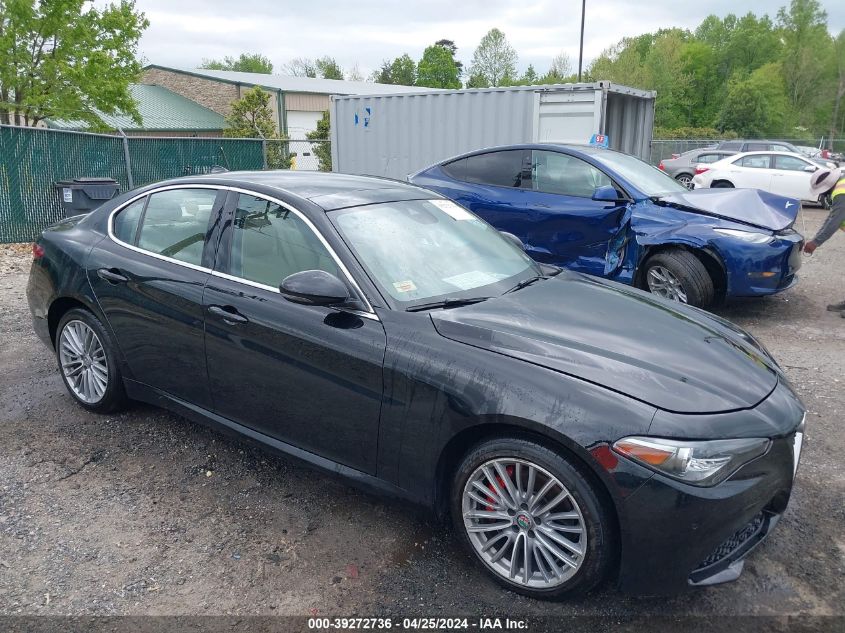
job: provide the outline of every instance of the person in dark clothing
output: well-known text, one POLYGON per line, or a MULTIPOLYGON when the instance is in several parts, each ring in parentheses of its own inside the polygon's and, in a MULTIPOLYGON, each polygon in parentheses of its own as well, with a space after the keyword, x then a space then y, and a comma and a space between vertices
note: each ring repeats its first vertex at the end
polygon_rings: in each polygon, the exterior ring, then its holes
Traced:
MULTIPOLYGON (((820 229, 814 238, 806 242, 804 246, 804 252, 811 255, 816 249, 833 236, 837 229, 845 230, 845 175, 841 169, 820 169, 811 176, 811 192, 820 198, 830 192, 831 196, 831 210, 820 229)), ((840 312, 841 317, 845 318, 845 300, 841 302, 827 306, 827 310, 840 312)))

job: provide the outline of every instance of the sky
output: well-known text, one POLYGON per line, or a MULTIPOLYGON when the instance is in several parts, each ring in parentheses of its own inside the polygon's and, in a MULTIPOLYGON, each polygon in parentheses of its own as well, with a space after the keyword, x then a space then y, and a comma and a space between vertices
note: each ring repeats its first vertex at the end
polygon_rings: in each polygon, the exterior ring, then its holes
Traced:
MULTIPOLYGON (((468 68, 474 50, 482 36, 494 26, 502 30, 519 55, 519 70, 524 70, 531 63, 541 75, 549 67, 552 58, 563 50, 577 66, 581 4, 580 0, 407 0, 394 2, 369 0, 191 0, 137 0, 137 6, 151 22, 140 43, 140 51, 145 63, 195 68, 205 58, 216 58, 248 52, 262 53, 272 61, 277 74, 290 58, 332 56, 347 70, 356 64, 365 78, 384 61, 406 52, 417 61, 426 47, 442 38, 454 40, 458 48, 457 56, 468 68)), ((768 13, 773 19, 787 0, 710 0, 703 2, 668 0, 587 0, 584 52, 585 64, 624 36, 632 36, 666 27, 695 28, 708 14, 768 13)), ((822 0, 833 33, 845 27, 845 3, 841 0, 822 0)))

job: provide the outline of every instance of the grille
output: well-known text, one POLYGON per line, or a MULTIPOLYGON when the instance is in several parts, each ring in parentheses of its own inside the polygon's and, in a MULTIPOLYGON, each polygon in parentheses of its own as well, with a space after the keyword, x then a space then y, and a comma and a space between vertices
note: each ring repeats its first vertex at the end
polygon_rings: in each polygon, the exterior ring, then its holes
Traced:
POLYGON ((764 515, 761 513, 756 516, 745 526, 741 528, 720 545, 713 553, 700 563, 697 569, 708 567, 720 561, 733 553, 747 541, 760 531, 764 521, 764 515))

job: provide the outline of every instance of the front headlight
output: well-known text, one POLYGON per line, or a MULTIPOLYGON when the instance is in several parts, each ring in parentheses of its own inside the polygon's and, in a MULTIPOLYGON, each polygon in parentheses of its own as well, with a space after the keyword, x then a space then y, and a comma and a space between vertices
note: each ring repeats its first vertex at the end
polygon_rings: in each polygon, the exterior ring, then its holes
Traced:
POLYGON ((614 442, 613 449, 617 452, 652 469, 684 482, 700 486, 712 486, 726 479, 741 466, 766 453, 771 442, 765 438, 758 438, 700 441, 683 441, 646 437, 627 437, 614 442))
POLYGON ((769 242, 772 238, 772 235, 758 232, 739 230, 735 229, 715 228, 714 231, 718 233, 739 239, 746 242, 760 244, 769 242))

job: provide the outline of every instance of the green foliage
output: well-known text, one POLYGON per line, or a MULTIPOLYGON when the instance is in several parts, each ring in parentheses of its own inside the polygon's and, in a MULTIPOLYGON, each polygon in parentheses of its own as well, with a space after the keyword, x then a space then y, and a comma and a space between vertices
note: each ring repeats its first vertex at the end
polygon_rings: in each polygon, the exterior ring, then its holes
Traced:
POLYGON ((211 59, 204 59, 200 67, 205 69, 256 73, 263 74, 272 74, 273 70, 273 65, 269 58, 257 53, 253 54, 241 53, 238 58, 228 56, 224 57, 222 61, 211 59))
POLYGON ((314 152, 318 159, 319 170, 326 172, 332 171, 332 164, 330 138, 330 119, 329 112, 325 111, 317 124, 317 128, 313 131, 306 134, 306 138, 310 140, 317 141, 312 144, 314 148, 314 152))
POLYGON ((435 42, 435 45, 444 47, 450 52, 454 61, 459 77, 463 74, 463 64, 456 57, 457 47, 453 40, 446 39, 442 39, 435 42))
POLYGON ((327 79, 344 80, 344 75, 342 69, 335 59, 328 56, 325 56, 315 60, 314 64, 317 74, 321 77, 327 79))
POLYGON ((412 86, 416 85, 417 77, 417 68, 416 64, 408 54, 404 54, 394 59, 390 67, 390 73, 391 83, 399 85, 412 86))
POLYGON ((508 43, 504 33, 497 28, 493 28, 482 38, 473 55, 472 64, 470 71, 471 78, 483 79, 489 86, 499 86, 511 84, 517 76, 516 65, 518 57, 514 48, 508 43))
POLYGON ((740 136, 752 138, 777 135, 784 130, 784 119, 787 106, 786 87, 783 78, 783 70, 780 64, 770 62, 756 70, 746 79, 732 81, 719 116, 719 129, 735 130, 740 136))
POLYGON ((135 10, 135 1, 125 0, 99 8, 83 0, 0 0, 0 122, 34 126, 45 118, 79 120, 94 126, 104 125, 97 112, 112 114, 120 112, 130 114, 137 123, 142 122, 128 87, 140 75, 141 67, 136 56, 138 41, 148 24, 144 14, 135 10))
POLYGON ((711 139, 716 140, 738 138, 737 134, 732 131, 721 131, 712 127, 689 127, 671 128, 655 127, 653 133, 653 138, 670 140, 673 139, 697 139, 706 140, 711 139))
POLYGON ((230 113, 226 118, 226 127, 223 131, 223 136, 231 138, 259 138, 267 141, 267 164, 270 169, 286 169, 290 168, 292 157, 288 149, 288 144, 280 141, 286 140, 285 136, 278 131, 270 103, 271 94, 256 86, 243 94, 241 98, 232 103, 230 113))
POLYGON ((417 66, 417 80, 416 85, 421 86, 439 88, 449 88, 454 89, 461 88, 461 83, 452 53, 446 48, 435 44, 426 48, 422 58, 417 66))
POLYGON ((722 18, 712 15, 704 19, 693 33, 675 28, 624 39, 600 53, 586 73, 593 80, 607 79, 614 82, 657 91, 655 124, 664 129, 716 127, 724 131, 734 129, 742 134, 756 133, 792 137, 805 132, 811 135, 843 135, 842 96, 837 101, 838 67, 835 42, 827 30, 827 17, 817 0, 791 0, 789 5, 779 10, 776 23, 766 15, 728 15, 722 18))
POLYGON ((525 72, 519 79, 519 85, 536 85, 539 81, 539 77, 534 68, 530 63, 525 72))

